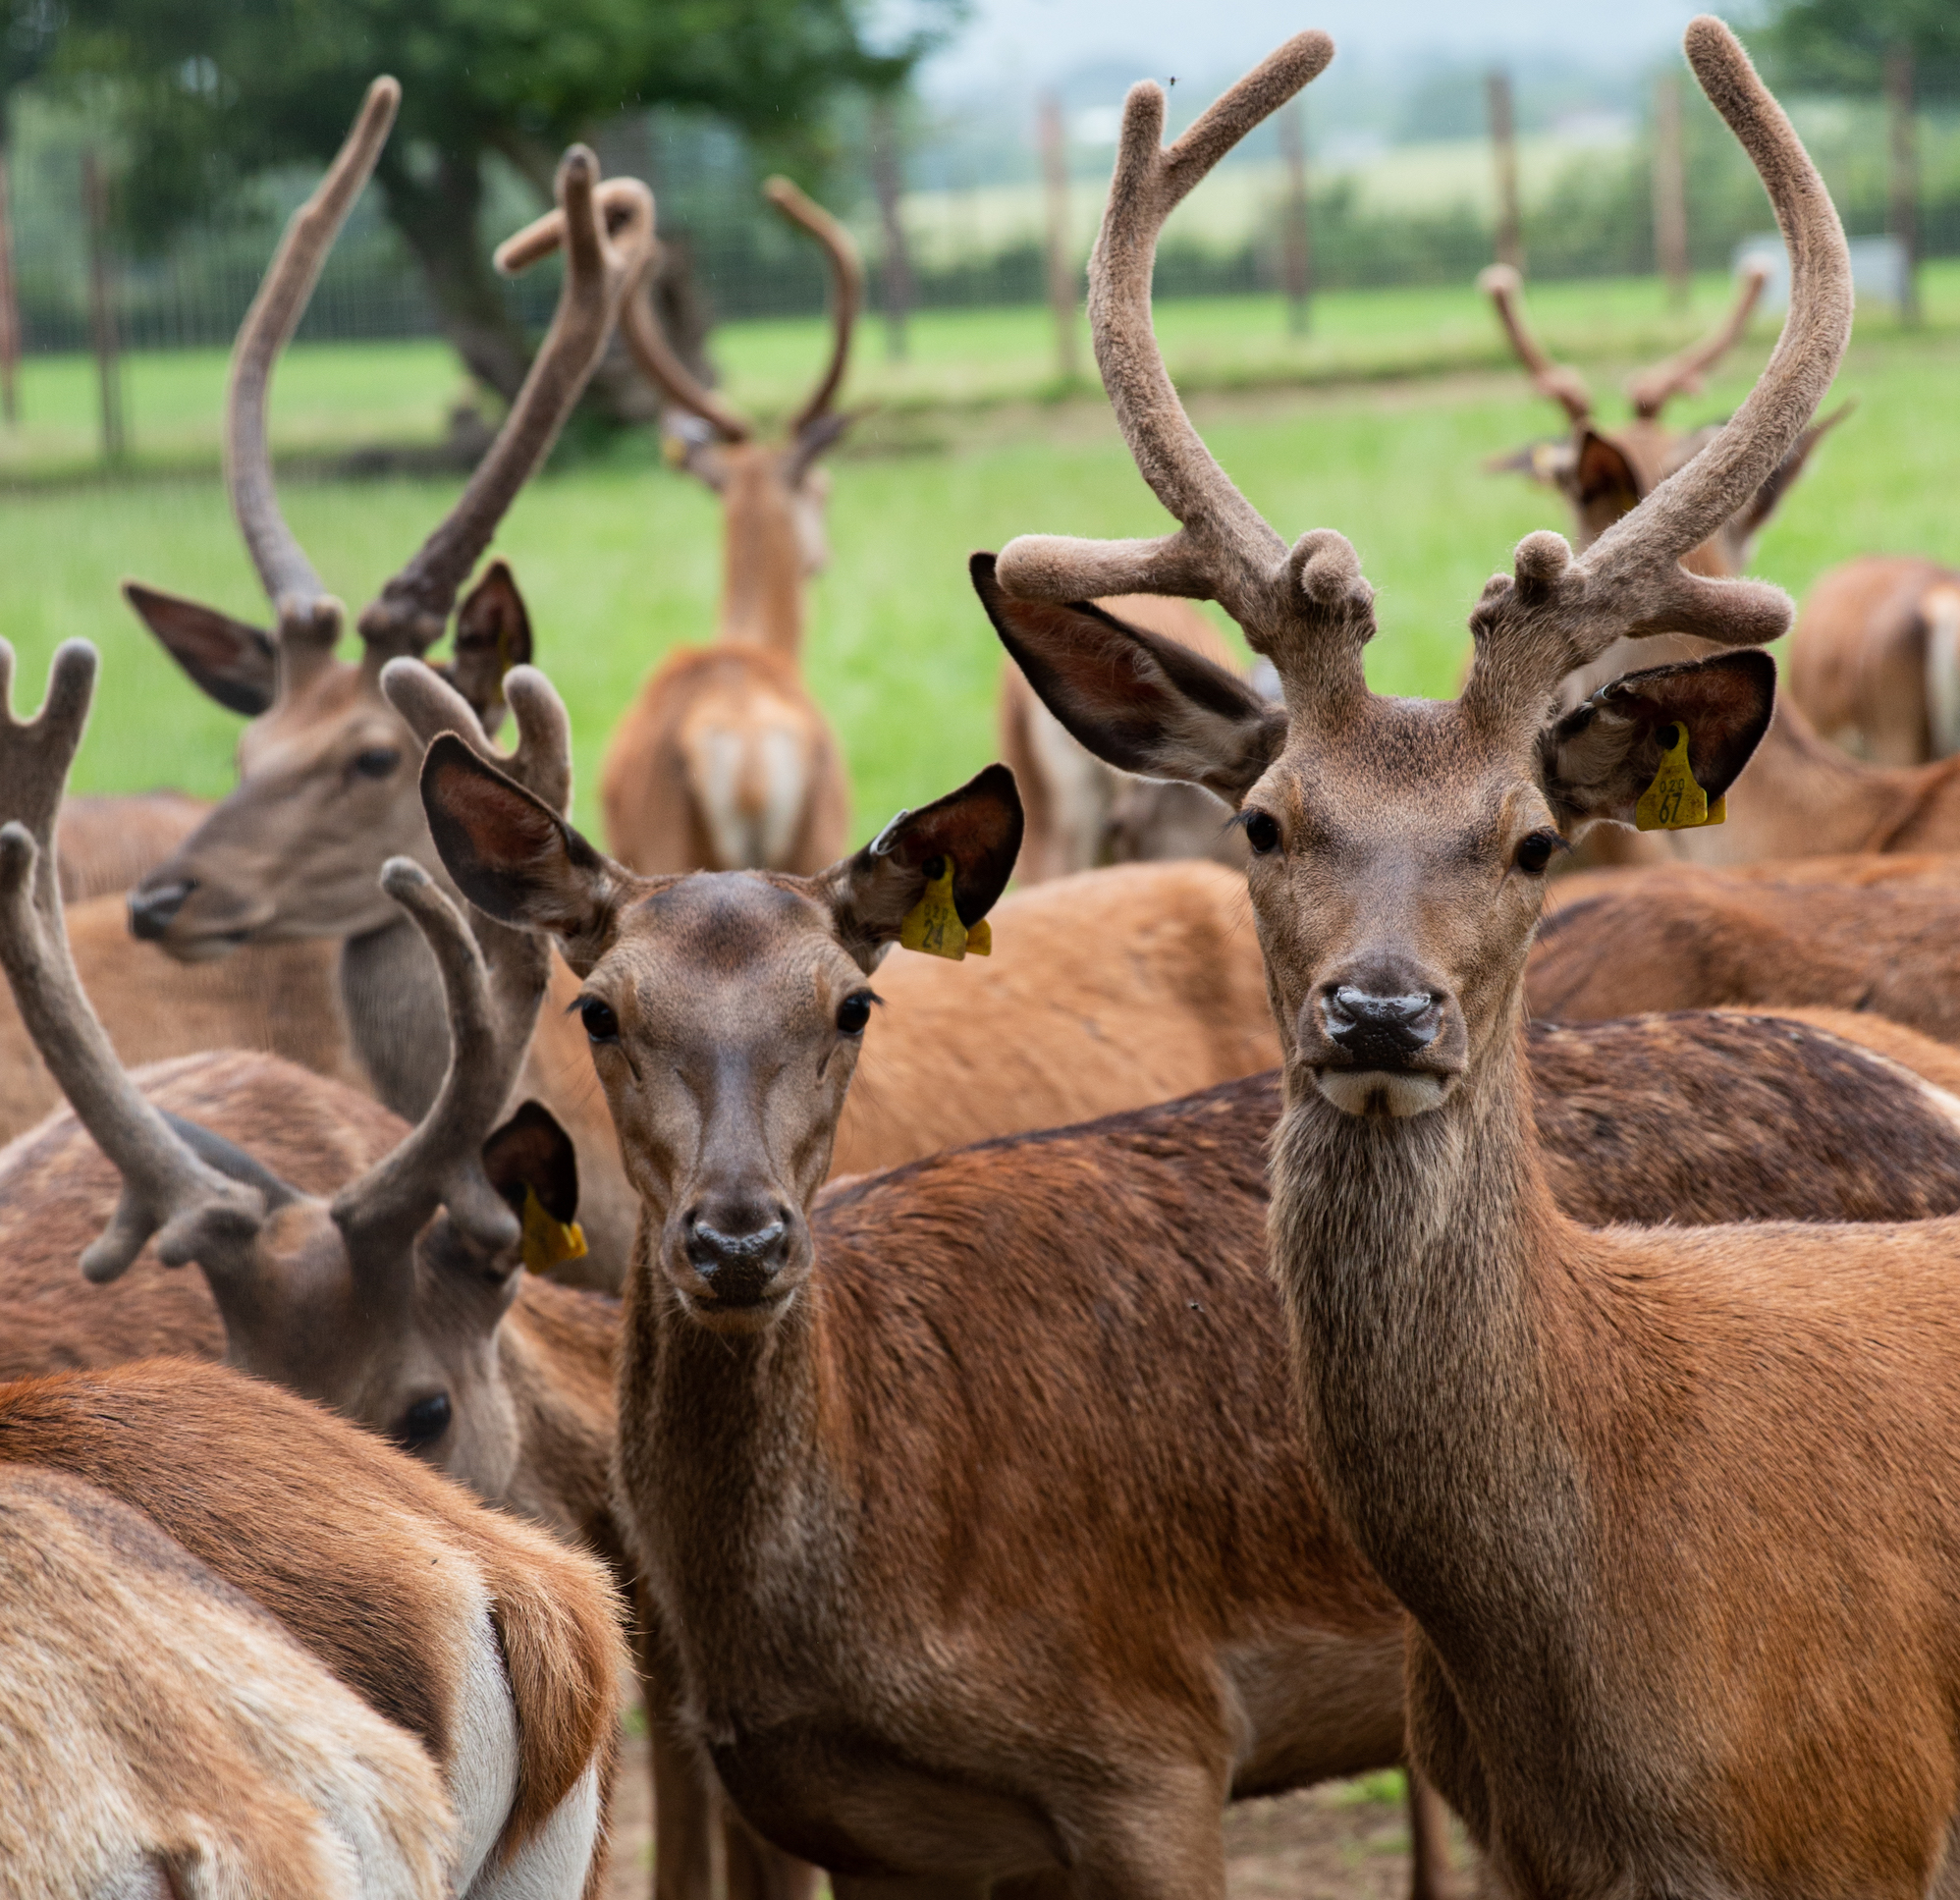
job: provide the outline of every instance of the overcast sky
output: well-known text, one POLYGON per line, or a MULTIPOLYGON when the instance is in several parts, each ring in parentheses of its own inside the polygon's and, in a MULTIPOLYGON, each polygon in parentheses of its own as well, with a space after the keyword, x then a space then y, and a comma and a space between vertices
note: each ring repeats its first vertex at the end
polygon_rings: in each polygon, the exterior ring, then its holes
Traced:
MULTIPOLYGON (((1444 60, 1519 59, 1539 52, 1593 66, 1651 59, 1678 40, 1686 22, 1704 7, 1675 0, 973 0, 967 26, 922 75, 927 94, 947 99, 1003 82, 1038 84, 1093 60, 1132 62, 1137 76, 1219 75, 1250 64, 1292 32, 1313 25, 1332 31, 1340 53, 1375 64, 1415 54, 1444 60)), ((1747 18, 1744 7, 1716 6, 1726 16, 1747 18)))

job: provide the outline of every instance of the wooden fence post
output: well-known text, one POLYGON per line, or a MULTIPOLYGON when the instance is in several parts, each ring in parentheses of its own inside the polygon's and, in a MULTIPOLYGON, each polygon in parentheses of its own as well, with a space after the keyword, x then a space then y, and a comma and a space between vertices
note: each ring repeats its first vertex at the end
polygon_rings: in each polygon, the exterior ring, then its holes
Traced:
POLYGON ((1056 325, 1058 374, 1063 382, 1073 381, 1078 373, 1079 359, 1076 317, 1077 303, 1075 271, 1068 245, 1069 201, 1066 145, 1062 101, 1054 92, 1044 92, 1039 103, 1039 138, 1046 189, 1047 230, 1047 270, 1050 299, 1056 325))
POLYGON ((18 376, 22 346, 22 334, 15 270, 11 221, 10 186, 5 149, 0 147, 0 415, 10 427, 19 421, 18 376))
POLYGON ((1519 193, 1518 167, 1512 90, 1508 74, 1498 69, 1490 73, 1487 81, 1490 128, 1496 172, 1497 207, 1495 252, 1497 261, 1523 272, 1524 263, 1519 193))
POLYGON ((1657 78, 1654 102, 1653 215, 1657 271, 1666 282, 1669 304, 1678 309, 1687 307, 1691 294, 1680 84, 1676 75, 1665 73, 1657 78))
POLYGON ((1286 178, 1286 196, 1282 240, 1282 269, 1288 305, 1289 331, 1296 336, 1308 335, 1311 324, 1312 263, 1310 211, 1304 131, 1304 101, 1297 100, 1279 117, 1279 137, 1286 178))
POLYGON ((124 417, 119 340, 113 305, 107 234, 108 212, 106 180, 93 148, 82 152, 82 190, 88 240, 88 280, 91 337, 98 369, 101 435, 104 460, 113 464, 124 461, 127 447, 124 417))
POLYGON ((1888 231, 1901 244, 1904 255, 1904 278, 1900 310, 1901 322, 1917 326, 1921 315, 1918 279, 1918 217, 1919 176, 1913 53, 1903 46, 1886 55, 1884 81, 1888 120, 1888 231))
POLYGON ((916 296, 901 216, 902 174, 897 112, 890 94, 881 94, 872 102, 870 120, 872 181, 880 216, 883 240, 882 289, 887 322, 887 356, 902 361, 907 353, 906 323, 916 296))

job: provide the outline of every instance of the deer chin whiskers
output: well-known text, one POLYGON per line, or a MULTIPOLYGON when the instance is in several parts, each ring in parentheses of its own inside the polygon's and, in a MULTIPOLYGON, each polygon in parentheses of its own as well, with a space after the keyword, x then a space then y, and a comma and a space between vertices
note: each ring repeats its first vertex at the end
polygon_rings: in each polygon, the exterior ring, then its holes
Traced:
POLYGON ((1322 1097, 1345 1114, 1373 1118, 1406 1118, 1424 1114, 1441 1107, 1447 1099, 1457 1078, 1453 1075, 1415 1071, 1340 1068, 1315 1069, 1314 1082, 1322 1097))

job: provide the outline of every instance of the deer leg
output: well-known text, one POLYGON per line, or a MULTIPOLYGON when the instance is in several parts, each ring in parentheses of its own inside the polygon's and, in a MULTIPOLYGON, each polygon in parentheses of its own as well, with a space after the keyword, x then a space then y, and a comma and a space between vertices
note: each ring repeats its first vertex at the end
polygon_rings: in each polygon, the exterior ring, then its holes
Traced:
POLYGON ((719 1803, 724 1819, 723 1837, 726 1861, 727 1900, 814 1900, 823 1876, 820 1870, 771 1845, 755 1834, 724 1799, 719 1803))
POLYGON ((1411 1857, 1411 1900, 1454 1900, 1461 1891, 1451 1864, 1449 1840, 1449 1811, 1438 1792, 1412 1767, 1406 1772, 1411 1857))
POLYGON ((1074 1891, 1084 1900, 1225 1900, 1225 1884, 1223 1821, 1227 1793, 1223 1765, 1217 1773, 1195 1764, 1134 1790, 1132 1798, 1096 1816, 1058 1817, 1072 1849, 1074 1891))

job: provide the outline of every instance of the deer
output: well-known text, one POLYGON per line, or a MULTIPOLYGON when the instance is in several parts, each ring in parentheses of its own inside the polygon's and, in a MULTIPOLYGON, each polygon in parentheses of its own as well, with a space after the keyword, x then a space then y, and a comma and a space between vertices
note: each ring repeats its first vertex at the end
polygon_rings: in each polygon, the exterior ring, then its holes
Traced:
POLYGON ((58 1894, 499 1895, 595 1899, 605 1888, 601 1807, 609 1779, 622 1645, 611 1583, 596 1562, 471 1499, 418 1463, 300 1399, 223 1368, 159 1359, 107 1372, 18 1380, 0 1387, 0 1571, 7 1593, 0 1703, 48 1719, 6 1725, 11 1786, 0 1834, 17 1890, 58 1894), (53 1542, 22 1548, 39 1522, 53 1542), (207 1629, 218 1644, 206 1654, 192 1640, 207 1629))
MULTIPOLYGON (((338 941, 338 988, 354 1051, 383 1101, 413 1118, 433 1100, 448 1058, 437 979, 420 937, 380 890, 376 874, 391 854, 433 860, 414 800, 412 737, 379 689, 380 671, 394 657, 423 663, 505 512, 545 458, 601 353, 628 291, 651 261, 652 195, 633 180, 611 180, 601 202, 596 159, 581 145, 569 150, 556 178, 561 219, 574 234, 560 302, 522 390, 455 506, 357 618, 363 653, 356 663, 334 657, 344 616, 280 512, 266 431, 270 381, 338 232, 377 161, 400 98, 394 80, 377 79, 332 167, 292 220, 234 344, 225 417, 226 486, 250 559, 277 619, 271 632, 136 581, 124 587, 132 607, 199 689, 250 719, 240 743, 240 783, 182 845, 130 891, 130 929, 185 962, 227 955, 241 945, 318 936, 338 941)), ((463 600, 447 674, 493 728, 503 712, 501 679, 532 650, 528 616, 507 565, 494 561, 463 600)), ((595 1169, 593 1218, 603 1221, 606 1169, 595 1169)))
POLYGON ((1871 555, 1838 566, 1817 579, 1798 616, 1788 652, 1789 693, 1824 738, 1880 767, 1915 767, 1960 753, 1960 570, 1922 557, 1871 555))
POLYGON ((59 846, 61 894, 70 904, 127 891, 187 839, 209 814, 210 802, 169 789, 136 794, 76 796, 65 802, 59 846))
MULTIPOLYGON (((761 441, 754 423, 696 378, 661 332, 648 296, 636 292, 622 312, 622 334, 638 367, 663 397, 681 464, 721 497, 725 576, 714 643, 676 650, 649 677, 608 739, 599 785, 607 838, 617 856, 645 873, 752 867, 814 874, 841 854, 848 822, 849 790, 842 748, 800 674, 808 580, 828 563, 825 518, 830 477, 818 464, 855 418, 837 407, 862 296, 862 270, 854 243, 843 225, 784 177, 767 180, 762 194, 786 220, 818 241, 832 280, 832 349, 824 372, 778 444, 761 441)), ((557 242, 558 224, 547 218, 529 241, 542 250, 557 242)))
MULTIPOLYGON (((61 1367, 108 1368, 155 1351, 225 1362, 330 1407, 497 1502, 601 1556, 626 1596, 634 1578, 609 1495, 618 1318, 613 1304, 543 1276, 580 1212, 576 1151, 545 1107, 530 1100, 506 1113, 549 975, 537 944, 479 917, 472 928, 413 859, 390 860, 385 886, 428 943, 443 982, 453 1058, 437 1101, 412 1130, 368 1094, 256 1051, 209 1051, 127 1075, 98 1024, 69 949, 52 865, 63 782, 82 738, 96 662, 85 641, 58 651, 41 714, 21 722, 8 709, 13 654, 0 642, 0 957, 22 1017, 74 1109, 0 1150, 0 1379, 61 1367)), ((532 668, 514 668, 504 685, 519 737, 514 753, 497 752, 465 700, 419 661, 404 661, 385 682, 411 733, 458 732, 545 799, 570 802, 570 725, 562 703, 532 668)), ((667 1900, 698 1900, 708 1889, 712 1793, 671 1738, 660 1638, 642 1615, 638 1639, 664 1841, 657 1891, 667 1900)), ((738 1829, 726 1848, 737 1893, 793 1892, 795 1875, 738 1829)))
POLYGON ((999 627, 1052 710, 1102 756, 1213 785, 1238 807, 1252 852, 1248 882, 1286 1055, 1268 1240, 1287 1318, 1305 1445, 1334 1511, 1413 1621, 1407 1665, 1411 1758, 1465 1819, 1501 1887, 1520 1895, 1846 1892, 1922 1895, 1944 1866, 1960 1789, 1952 1733, 1956 1413, 1956 1224, 1583 1229, 1550 1195, 1523 1070, 1525 967, 1550 862, 1569 833, 1634 819, 1640 797, 1680 752, 1710 799, 1732 786, 1766 718, 1774 674, 1760 646, 1786 631, 1793 609, 1779 589, 1681 566, 1784 460, 1830 384, 1851 328, 1850 264, 1834 207, 1799 140, 1726 27, 1704 15, 1684 34, 1689 66, 1762 176, 1792 257, 1793 301, 1775 350, 1748 397, 1701 454, 1579 555, 1550 531, 1527 536, 1472 611, 1472 674, 1454 701, 1377 699, 1361 667, 1373 603, 1352 544, 1330 528, 1286 545, 1209 458, 1164 372, 1151 331, 1148 284, 1162 219, 1192 184, 1332 55, 1324 34, 1301 35, 1253 72, 1167 151, 1161 88, 1133 88, 1091 275, 1090 319, 1104 380, 1136 462, 1179 527, 1145 543, 1023 537, 999 556, 999 627), (1187 654, 1070 604, 1140 589, 1219 599, 1282 676, 1284 712, 1246 703, 1187 654), (1548 724, 1560 681, 1619 641, 1666 631, 1710 638, 1723 650, 1699 664, 1658 668, 1548 724))
MULTIPOLYGON (((1158 785, 1116 771, 1086 752, 1050 714, 1010 666, 1003 674, 999 704, 1000 756, 1014 773, 1025 804, 1026 836, 1017 872, 1021 884, 1032 885, 1091 869, 1102 863, 1208 856, 1242 869, 1243 841, 1225 824, 1229 814, 1200 788, 1158 785)), ((1136 597, 1102 602, 1106 610, 1130 617, 1226 668, 1233 664, 1225 643, 1202 613, 1187 603, 1136 597)))

